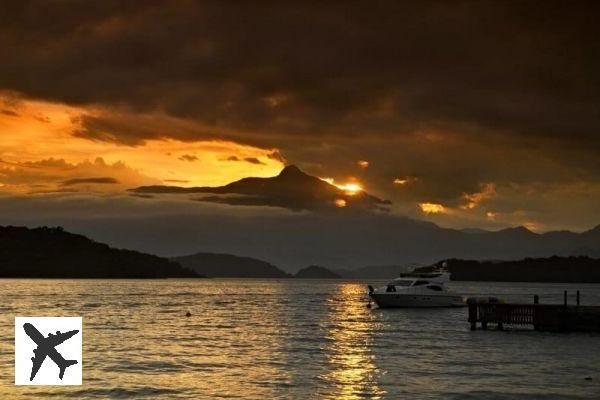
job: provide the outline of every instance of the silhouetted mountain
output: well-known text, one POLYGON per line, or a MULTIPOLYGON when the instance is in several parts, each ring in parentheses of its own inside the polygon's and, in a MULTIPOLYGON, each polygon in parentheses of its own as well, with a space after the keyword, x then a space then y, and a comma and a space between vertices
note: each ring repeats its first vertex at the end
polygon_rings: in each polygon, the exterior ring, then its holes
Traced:
POLYGON ((402 273, 412 271, 415 267, 412 265, 401 266, 397 265, 387 265, 383 266, 369 266, 352 269, 341 269, 335 270, 336 273, 345 278, 352 279, 389 279, 397 277, 402 273))
POLYGON ((178 194, 195 194, 206 193, 215 195, 194 198, 199 201, 236 205, 267 206, 281 207, 296 210, 330 211, 337 210, 383 210, 391 202, 380 199, 365 192, 349 193, 323 180, 305 173, 295 166, 291 165, 284 168, 278 176, 267 178, 259 178, 251 177, 242 179, 220 187, 195 187, 187 188, 175 186, 145 186, 131 190, 136 193, 151 194, 165 193, 178 194))
POLYGON ((476 228, 464 228, 459 230, 464 233, 475 234, 480 234, 489 233, 490 231, 482 229, 476 228))
POLYGON ((112 248, 105 244, 95 242, 83 236, 66 232, 61 228, 49 228, 45 227, 33 229, 9 226, 0 228, 0 277, 9 278, 156 278, 179 277, 199 277, 193 271, 183 268, 179 264, 156 256, 133 251, 112 248))
POLYGON ((593 255, 600 250, 600 230, 596 228, 583 233, 563 232, 551 232, 539 234, 522 229, 474 234, 440 227, 435 224, 386 213, 273 213, 268 215, 232 212, 228 216, 223 213, 171 217, 168 227, 162 217, 150 216, 146 218, 116 222, 108 219, 96 220, 93 224, 72 222, 73 228, 84 231, 105 242, 150 253, 173 254, 191 254, 200 251, 205 252, 242 255, 266 261, 288 272, 294 272, 308 265, 325 265, 332 270, 360 268, 369 265, 406 265, 412 263, 429 265, 441 259, 455 258, 485 260, 495 259, 510 260, 534 257, 593 255))
POLYGON ((275 266, 260 260, 247 257, 242 257, 226 254, 202 253, 198 253, 191 255, 172 258, 185 267, 189 268, 200 274, 210 277, 228 277, 251 278, 287 278, 292 277, 275 266))
MULTIPOLYGON (((600 260, 587 257, 562 257, 555 256, 547 258, 527 258, 515 261, 482 261, 455 259, 446 260, 448 270, 451 271, 451 280, 468 281, 492 281, 527 282, 600 283, 600 260)), ((419 268, 422 271, 429 271, 441 264, 441 262, 432 267, 419 268)))
POLYGON ((342 277, 334 272, 324 267, 313 265, 308 267, 307 267, 300 270, 295 274, 295 278, 304 279, 337 279, 342 277))

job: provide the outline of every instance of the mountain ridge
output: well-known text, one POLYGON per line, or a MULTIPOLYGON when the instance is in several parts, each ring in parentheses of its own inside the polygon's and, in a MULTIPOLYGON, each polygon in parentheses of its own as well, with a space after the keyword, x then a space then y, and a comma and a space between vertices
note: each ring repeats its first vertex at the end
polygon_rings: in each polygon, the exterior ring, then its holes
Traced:
POLYGON ((220 278, 291 278, 291 275, 281 270, 277 267, 265 261, 250 257, 238 256, 230 254, 199 252, 185 256, 173 257, 172 260, 175 261, 199 274, 209 277, 220 278))
POLYGON ((212 194, 212 196, 196 197, 193 200, 233 205, 268 206, 286 208, 297 211, 302 210, 337 212, 346 210, 363 211, 386 211, 391 202, 369 194, 362 190, 351 192, 339 188, 317 177, 307 174, 295 165, 288 165, 282 169, 278 175, 266 178, 256 177, 247 177, 222 186, 212 187, 186 187, 162 185, 143 186, 129 190, 137 194, 212 194))
POLYGON ((176 263, 160 257, 131 250, 117 249, 90 239, 82 235, 70 233, 59 227, 42 227, 31 229, 25 227, 7 226, 0 226, 0 277, 9 278, 151 278, 201 277, 176 263))

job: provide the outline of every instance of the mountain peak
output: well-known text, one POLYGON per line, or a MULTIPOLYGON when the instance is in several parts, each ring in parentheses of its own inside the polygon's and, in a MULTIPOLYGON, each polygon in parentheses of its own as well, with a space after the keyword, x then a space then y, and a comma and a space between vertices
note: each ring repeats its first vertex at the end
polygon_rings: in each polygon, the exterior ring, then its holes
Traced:
POLYGON ((593 228, 587 231, 590 232, 600 232, 600 224, 598 225, 593 228))
POLYGON ((307 174, 303 172, 300 168, 295 165, 286 165, 281 171, 278 176, 306 176, 307 174))
POLYGON ((530 235, 535 235, 535 232, 534 232, 530 230, 526 227, 522 225, 514 227, 512 227, 503 229, 497 232, 511 233, 515 234, 530 235))
POLYGON ((195 187, 189 188, 162 186, 150 186, 133 189, 138 193, 153 193, 214 194, 209 196, 194 198, 194 200, 239 206, 245 205, 252 206, 266 206, 281 207, 296 210, 333 211, 339 212, 339 209, 369 211, 387 211, 387 206, 391 203, 371 195, 363 191, 359 193, 350 193, 315 176, 309 175, 294 165, 288 165, 280 171, 279 175, 265 178, 259 177, 247 177, 223 186, 213 187, 195 187))

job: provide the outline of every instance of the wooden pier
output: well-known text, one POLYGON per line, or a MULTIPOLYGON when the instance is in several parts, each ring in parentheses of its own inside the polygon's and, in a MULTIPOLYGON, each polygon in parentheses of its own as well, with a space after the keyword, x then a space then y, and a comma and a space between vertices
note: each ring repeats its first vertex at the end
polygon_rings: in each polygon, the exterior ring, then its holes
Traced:
POLYGON ((567 294, 565 290, 563 304, 539 304, 538 295, 534 296, 534 304, 502 303, 494 300, 482 301, 476 298, 471 298, 467 301, 468 305, 468 320, 471 326, 471 330, 477 329, 477 323, 480 323, 483 330, 487 329, 489 324, 494 324, 500 331, 507 325, 511 325, 524 327, 529 326, 538 331, 570 332, 575 331, 595 331, 600 332, 600 306, 579 306, 580 300, 579 291, 577 291, 577 305, 567 305, 567 294))

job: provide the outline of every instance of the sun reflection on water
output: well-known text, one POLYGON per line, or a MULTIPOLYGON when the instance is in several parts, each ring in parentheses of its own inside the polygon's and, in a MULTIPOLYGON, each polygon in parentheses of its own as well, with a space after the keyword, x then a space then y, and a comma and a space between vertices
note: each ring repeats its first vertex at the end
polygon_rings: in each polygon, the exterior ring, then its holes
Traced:
POLYGON ((329 337, 331 344, 327 351, 330 367, 327 372, 320 378, 328 382, 335 388, 335 392, 325 397, 339 399, 356 399, 368 397, 374 399, 380 398, 386 393, 378 385, 378 378, 381 372, 375 363, 375 356, 370 348, 373 344, 372 327, 369 320, 365 318, 364 303, 347 300, 360 294, 365 291, 360 285, 353 283, 345 283, 340 285, 334 299, 330 299, 332 304, 330 315, 330 324, 329 337))

